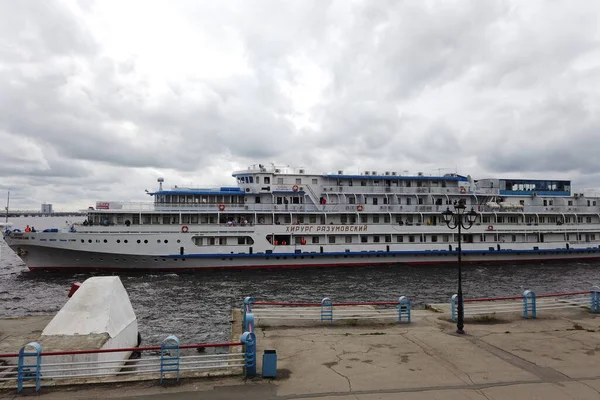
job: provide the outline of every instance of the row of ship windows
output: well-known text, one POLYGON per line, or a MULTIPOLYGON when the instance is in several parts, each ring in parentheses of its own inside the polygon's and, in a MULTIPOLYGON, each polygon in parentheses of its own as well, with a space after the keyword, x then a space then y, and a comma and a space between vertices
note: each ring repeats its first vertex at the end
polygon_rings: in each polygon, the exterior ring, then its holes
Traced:
MULTIPOLYGON (((396 215, 392 217, 388 214, 362 214, 358 216, 354 214, 340 214, 339 223, 335 218, 335 223, 343 224, 370 223, 391 223, 412 225, 433 224, 443 224, 439 216, 431 216, 427 218, 420 218, 416 215, 396 215)), ((594 223, 591 216, 578 216, 577 218, 568 216, 564 218, 557 216, 541 216, 537 217, 531 216, 500 216, 481 215, 477 218, 478 223, 486 224, 491 223, 524 224, 531 225, 563 223, 567 224, 576 223, 580 224, 587 223, 594 223)), ((159 215, 151 217, 142 217, 142 225, 148 225, 157 224, 161 225, 168 224, 213 224, 217 223, 226 224, 233 220, 224 218, 220 220, 213 217, 193 215, 183 215, 180 222, 179 214, 160 217, 159 215)), ((276 215, 274 224, 289 224, 293 222, 297 224, 316 224, 318 220, 322 224, 326 223, 325 217, 319 218, 315 215, 298 215, 293 218, 289 215, 276 215)), ((140 225, 140 218, 134 215, 131 222, 123 216, 117 216, 116 220, 109 217, 109 225, 115 224, 122 225, 140 225)), ((256 223, 250 215, 239 214, 239 220, 246 220, 248 224, 256 223)), ((257 222, 261 224, 270 223, 270 219, 259 217, 257 222)), ((97 217, 96 225, 102 225, 101 219, 97 217)))
MULTIPOLYGON (((126 245, 128 243, 128 239, 124 239, 122 242, 126 245)), ((148 241, 146 238, 144 241, 143 239, 143 243, 147 245, 148 241)), ((88 239, 88 243, 93 243, 93 239, 88 239)), ((102 243, 108 243, 108 239, 104 239, 102 243)), ((121 239, 117 239, 115 243, 121 243, 121 239)), ((168 244, 168 240, 166 238, 163 242, 162 240, 163 243, 168 244)), ((100 243, 102 241, 98 239, 95 240, 96 243, 100 243)), ((138 239, 137 242, 138 244, 142 243, 142 240, 138 239)), ((81 243, 85 243, 85 239, 81 239, 81 243)), ((158 238, 157 243, 161 244, 161 242, 160 238, 159 240, 158 238)), ((178 238, 177 243, 179 243, 182 241, 178 238)), ((73 241, 75 240, 70 240, 73 241)))

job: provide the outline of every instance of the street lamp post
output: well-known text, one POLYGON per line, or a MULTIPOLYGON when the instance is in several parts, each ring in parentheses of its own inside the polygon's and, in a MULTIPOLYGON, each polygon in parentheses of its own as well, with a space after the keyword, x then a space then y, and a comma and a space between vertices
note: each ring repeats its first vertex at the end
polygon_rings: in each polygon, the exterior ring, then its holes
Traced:
POLYGON ((458 294, 457 292, 458 302, 457 310, 458 314, 457 323, 457 334, 465 334, 463 329, 464 325, 464 312, 462 286, 462 268, 461 264, 462 260, 462 255, 461 242, 462 238, 461 229, 467 230, 471 228, 479 214, 472 208, 469 212, 465 213, 466 206, 464 200, 460 199, 454 206, 455 210, 454 212, 448 207, 446 211, 442 212, 443 221, 445 222, 450 229, 458 229, 458 294))

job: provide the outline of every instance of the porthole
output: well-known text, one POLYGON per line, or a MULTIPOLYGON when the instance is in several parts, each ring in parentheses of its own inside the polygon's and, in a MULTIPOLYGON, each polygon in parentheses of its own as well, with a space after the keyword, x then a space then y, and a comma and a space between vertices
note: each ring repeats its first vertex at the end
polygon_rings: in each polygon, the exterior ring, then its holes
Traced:
POLYGON ((155 258, 154 261, 157 262, 158 262, 158 259, 155 258))
POLYGON ((89 238, 88 243, 92 243, 92 240, 90 239, 89 238))
POLYGON ((163 258, 162 261, 165 262, 167 260, 163 258))
POLYGON ((103 242, 106 243, 107 243, 107 239, 104 239, 103 242))
POLYGON ((161 243, 161 240, 157 240, 157 243, 161 243))
POLYGON ((168 243, 168 240, 165 239, 164 242, 165 244, 168 243))
POLYGON ((119 243, 122 241, 118 240, 115 242, 119 243))
POLYGON ((179 239, 178 238, 177 243, 180 243, 182 241, 179 239))
POLYGON ((128 240, 127 239, 125 240, 124 241, 125 244, 128 243, 128 240))
POLYGON ((178 261, 178 259, 176 258, 174 259, 172 260, 174 261, 178 261))
POLYGON ((137 241, 138 244, 142 242, 141 241, 139 238, 137 241))
POLYGON ((83 239, 81 239, 81 243, 85 243, 85 240, 83 239))
POLYGON ((180 261, 185 261, 187 259, 184 258, 180 261))
POLYGON ((144 243, 147 244, 148 242, 148 240, 144 240, 144 243))

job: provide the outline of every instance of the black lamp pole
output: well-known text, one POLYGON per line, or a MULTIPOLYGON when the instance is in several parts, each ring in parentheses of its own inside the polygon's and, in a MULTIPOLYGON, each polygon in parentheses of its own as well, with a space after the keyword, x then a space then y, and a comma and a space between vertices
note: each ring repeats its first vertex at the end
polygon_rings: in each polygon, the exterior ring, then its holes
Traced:
POLYGON ((466 206, 464 200, 460 199, 457 204, 454 204, 455 212, 451 211, 448 206, 446 211, 442 212, 443 221, 445 222, 450 229, 458 229, 458 294, 457 292, 458 302, 457 310, 458 314, 457 323, 457 334, 464 334, 464 311, 462 285, 462 252, 461 245, 462 237, 461 228, 467 230, 471 228, 477 217, 478 213, 472 208, 469 212, 465 213, 466 206))

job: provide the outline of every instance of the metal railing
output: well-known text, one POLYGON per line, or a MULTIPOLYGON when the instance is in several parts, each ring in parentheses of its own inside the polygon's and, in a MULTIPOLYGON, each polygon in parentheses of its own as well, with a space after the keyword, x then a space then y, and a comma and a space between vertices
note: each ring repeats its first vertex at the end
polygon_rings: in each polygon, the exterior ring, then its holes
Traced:
MULTIPOLYGON (((316 204, 305 203, 301 204, 245 203, 172 203, 128 202, 121 203, 121 207, 116 209, 102 209, 92 211, 96 213, 116 213, 171 212, 190 213, 199 212, 203 213, 254 212, 272 213, 283 212, 357 212, 357 206, 362 206, 364 212, 395 212, 408 213, 431 212, 436 213, 445 210, 448 205, 442 204, 395 204, 395 199, 388 199, 389 204, 366 204, 360 199, 355 199, 356 204, 344 203, 332 203, 338 199, 329 199, 327 204, 319 204, 319 198, 314 195, 316 204)), ((501 214, 554 214, 558 213, 573 214, 598 214, 600 210, 599 206, 574 206, 558 205, 550 206, 532 205, 516 208, 501 208, 475 204, 467 204, 468 207, 474 207, 477 211, 501 214)))
POLYGON ((356 302, 334 303, 327 297, 323 298, 320 303, 269 302, 257 302, 251 297, 246 297, 243 304, 244 316, 244 329, 247 329, 248 323, 257 324, 261 321, 272 320, 289 321, 310 320, 324 322, 332 322, 336 320, 353 320, 394 318, 399 322, 411 322, 411 300, 405 296, 399 296, 398 301, 384 302, 356 302))
POLYGON ((320 188, 321 192, 325 194, 329 193, 358 195, 367 194, 421 194, 456 195, 465 196, 468 192, 462 193, 458 187, 405 187, 381 185, 379 186, 343 185, 341 186, 324 186, 320 188))
POLYGON ((9 363, 0 367, 0 387, 16 387, 19 392, 26 387, 35 387, 38 392, 41 386, 53 385, 53 380, 73 380, 69 383, 86 383, 85 379, 96 377, 115 377, 141 375, 154 375, 161 380, 175 373, 178 380, 180 371, 191 372, 232 370, 234 375, 237 368, 247 376, 254 376, 256 367, 255 358, 255 341, 249 343, 246 332, 239 342, 179 345, 178 339, 174 336, 167 337, 160 346, 87 350, 43 352, 40 344, 35 342, 29 343, 21 348, 18 354, 0 354, 0 358, 9 363), (160 356, 151 356, 135 359, 89 360, 90 356, 106 353, 128 353, 131 352, 159 352, 160 356), (189 355, 181 355, 180 350, 188 349, 224 348, 228 350, 232 347, 239 347, 241 351, 209 354, 189 355), (78 378, 85 378, 79 382, 78 378))
MULTIPOLYGON (((493 315, 499 313, 522 313, 524 318, 536 318, 539 311, 544 311, 573 308, 589 308, 590 312, 595 313, 600 313, 600 287, 594 286, 591 290, 587 291, 536 295, 532 290, 525 290, 521 296, 514 296, 490 298, 483 298, 467 299, 463 300, 464 304, 464 315, 473 317, 488 315, 493 315)), ((453 321, 456 321, 458 301, 456 294, 451 297, 451 316, 453 321)))

